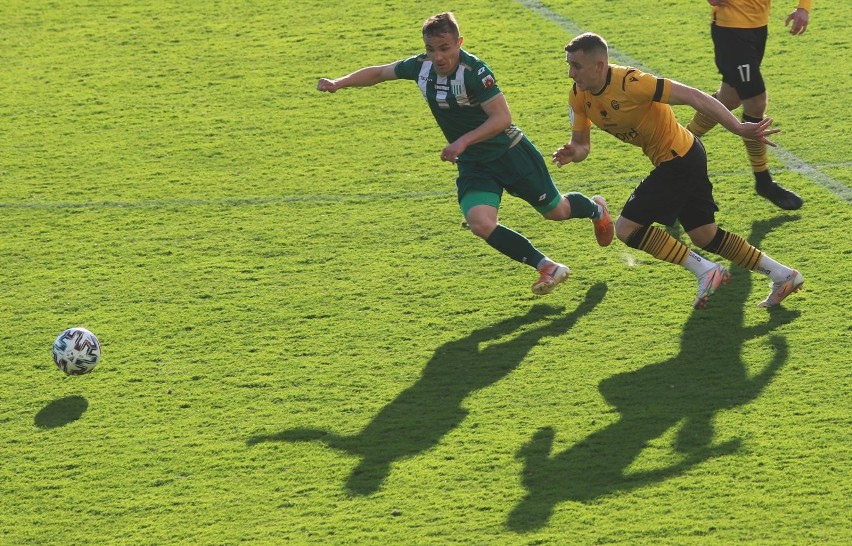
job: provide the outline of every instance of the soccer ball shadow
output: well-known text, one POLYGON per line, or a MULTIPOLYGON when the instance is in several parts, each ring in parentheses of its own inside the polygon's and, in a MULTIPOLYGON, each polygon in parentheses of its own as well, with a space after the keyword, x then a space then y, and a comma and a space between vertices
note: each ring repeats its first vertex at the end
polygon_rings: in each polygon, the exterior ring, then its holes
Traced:
POLYGON ((60 398, 49 403, 36 414, 34 422, 37 427, 44 429, 50 429, 60 427, 68 424, 81 418, 88 407, 88 402, 85 397, 76 395, 60 398))

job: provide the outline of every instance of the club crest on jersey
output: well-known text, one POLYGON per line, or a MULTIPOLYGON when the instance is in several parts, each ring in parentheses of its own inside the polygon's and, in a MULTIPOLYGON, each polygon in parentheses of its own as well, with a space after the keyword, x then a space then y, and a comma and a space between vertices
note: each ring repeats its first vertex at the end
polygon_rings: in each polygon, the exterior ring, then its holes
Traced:
POLYGON ((458 96, 462 95, 463 85, 463 80, 450 80, 450 85, 451 91, 454 96, 458 96))
POLYGON ((486 75, 486 77, 481 80, 483 84, 485 89, 490 89, 495 86, 495 81, 492 75, 488 74, 490 75, 486 75))

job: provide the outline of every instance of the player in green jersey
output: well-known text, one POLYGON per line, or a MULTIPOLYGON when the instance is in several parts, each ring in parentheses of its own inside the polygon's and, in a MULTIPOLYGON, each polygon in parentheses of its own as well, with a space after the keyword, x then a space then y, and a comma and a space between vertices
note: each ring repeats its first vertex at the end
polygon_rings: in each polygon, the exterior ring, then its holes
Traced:
POLYGON ((673 225, 677 219, 695 245, 748 269, 768 276, 772 282, 771 293, 759 306, 772 308, 803 286, 803 277, 799 272, 774 260, 739 236, 716 226, 715 219, 716 206, 707 170, 707 157, 701 141, 678 123, 670 105, 688 105, 743 138, 774 146, 767 137, 777 132, 770 118, 756 122, 741 122, 718 100, 694 88, 632 68, 608 64, 608 44, 598 34, 586 33, 573 39, 565 48, 570 78, 574 80, 569 99, 573 131, 570 141, 555 152, 552 157, 558 166, 584 160, 590 152, 590 127, 594 124, 623 142, 641 147, 654 166, 650 174, 634 189, 615 224, 617 238, 629 246, 646 252, 658 259, 680 265, 698 277, 698 290, 693 308, 702 309, 719 286, 729 281, 730 275, 726 267, 708 260, 653 224, 673 225))
POLYGON ((602 246, 610 245, 614 235, 614 228, 604 199, 599 196, 588 197, 576 192, 561 195, 554 184, 542 155, 513 122, 507 101, 497 85, 495 76, 486 64, 461 48, 463 40, 453 13, 445 12, 428 18, 421 29, 426 52, 400 61, 378 66, 365 67, 338 79, 320 78, 317 90, 334 93, 341 88, 371 86, 388 80, 403 79, 415 81, 449 144, 441 150, 440 159, 455 164, 458 170, 457 189, 459 203, 470 230, 504 255, 535 268, 540 275, 531 287, 535 294, 547 294, 568 278, 570 271, 568 267, 547 257, 534 247, 526 237, 500 224, 497 213, 504 191, 525 200, 547 219, 559 221, 574 218, 588 218, 592 220, 597 241, 602 246))

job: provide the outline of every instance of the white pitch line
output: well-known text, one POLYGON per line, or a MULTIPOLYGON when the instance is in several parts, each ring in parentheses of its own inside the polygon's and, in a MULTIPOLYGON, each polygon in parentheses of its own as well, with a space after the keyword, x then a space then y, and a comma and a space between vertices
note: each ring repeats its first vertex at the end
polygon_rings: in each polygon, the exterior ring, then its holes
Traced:
MULTIPOLYGON (((796 172, 832 193, 840 199, 852 204, 852 189, 806 162, 792 153, 780 147, 769 148, 789 170, 796 172)), ((583 29, 567 18, 534 0, 516 0, 517 2, 548 20, 553 22, 573 36, 583 33, 583 29)), ((646 66, 638 60, 614 48, 609 47, 610 56, 619 64, 635 67, 649 73, 658 73, 652 69, 646 66)))
POLYGON ((398 193, 355 194, 315 195, 248 198, 194 199, 119 201, 62 202, 64 203, 50 202, 0 203, 0 209, 26 209, 30 210, 47 209, 64 209, 107 208, 126 209, 198 207, 211 206, 228 206, 232 207, 307 202, 369 202, 385 199, 414 199, 418 200, 457 194, 454 189, 444 191, 425 191, 398 193))
MULTIPOLYGON (((55 210, 96 208, 107 209, 113 208, 120 209, 198 207, 211 206, 226 206, 235 207, 306 202, 310 203, 323 202, 365 202, 388 199, 407 199, 420 200, 441 197, 456 196, 456 190, 449 188, 445 190, 419 191, 396 193, 313 195, 289 196, 285 195, 272 197, 205 199, 188 199, 123 201, 53 202, 48 201, 38 202, 0 202, 0 209, 24 209, 28 210, 51 209, 55 210)), ((852 162, 834 162, 815 166, 808 165, 788 167, 781 167, 776 171, 813 172, 815 177, 823 175, 819 169, 852 167, 852 162)), ((621 175, 604 179, 588 179, 587 183, 620 183, 628 185, 634 185, 645 176, 645 171, 634 174, 621 175)), ((711 179, 726 177, 740 177, 750 174, 751 170, 742 169, 737 171, 708 171, 711 179)))

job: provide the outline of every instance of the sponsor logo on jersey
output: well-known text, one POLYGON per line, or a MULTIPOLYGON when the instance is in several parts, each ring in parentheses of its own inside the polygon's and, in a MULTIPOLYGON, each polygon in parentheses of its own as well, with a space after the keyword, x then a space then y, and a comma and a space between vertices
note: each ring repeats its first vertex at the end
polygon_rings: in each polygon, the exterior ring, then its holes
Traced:
POLYGON ((540 202, 545 200, 547 196, 546 192, 545 194, 542 194, 538 199, 539 203, 540 202))
POLYGON ((630 128, 630 129, 623 132, 615 132, 609 129, 603 129, 607 132, 611 134, 623 142, 628 143, 636 139, 639 135, 638 131, 634 128, 630 128))
POLYGON ((612 109, 617 111, 620 109, 620 105, 617 100, 613 100, 612 99, 611 104, 612 109))
POLYGON ((478 70, 477 75, 481 75, 485 72, 486 68, 484 67, 482 67, 478 70))

